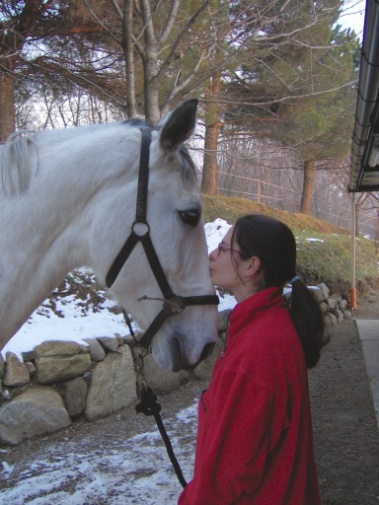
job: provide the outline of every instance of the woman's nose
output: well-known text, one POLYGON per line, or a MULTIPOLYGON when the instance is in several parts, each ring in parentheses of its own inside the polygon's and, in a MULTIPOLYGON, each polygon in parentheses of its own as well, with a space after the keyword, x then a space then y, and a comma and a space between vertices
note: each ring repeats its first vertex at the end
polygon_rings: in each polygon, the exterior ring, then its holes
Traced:
POLYGON ((215 249, 209 253, 209 257, 208 255, 210 261, 214 261, 216 259, 217 255, 218 248, 217 250, 217 248, 215 249))

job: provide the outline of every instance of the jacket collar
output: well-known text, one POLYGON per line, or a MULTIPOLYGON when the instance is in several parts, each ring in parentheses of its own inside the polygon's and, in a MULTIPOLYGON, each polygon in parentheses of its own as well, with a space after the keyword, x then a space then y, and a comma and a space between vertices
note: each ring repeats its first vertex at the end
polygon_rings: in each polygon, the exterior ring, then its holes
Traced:
POLYGON ((282 295, 282 289, 277 287, 272 287, 265 289, 237 304, 232 311, 230 315, 229 326, 234 334, 240 330, 246 325, 249 324, 254 317, 258 312, 267 310, 274 307, 280 308, 284 303, 284 299, 282 295))

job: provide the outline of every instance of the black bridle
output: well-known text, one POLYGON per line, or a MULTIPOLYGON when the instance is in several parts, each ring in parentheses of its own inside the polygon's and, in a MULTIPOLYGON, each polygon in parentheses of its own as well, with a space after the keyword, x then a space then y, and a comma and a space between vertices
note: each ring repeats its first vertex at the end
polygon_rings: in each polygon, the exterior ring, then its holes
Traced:
MULTIPOLYGON (((182 297, 173 293, 161 265, 150 236, 150 228, 146 219, 149 172, 149 149, 151 141, 151 130, 144 126, 141 130, 142 135, 137 194, 136 217, 131 229, 131 233, 111 266, 106 277, 106 283, 109 288, 113 285, 130 254, 137 243, 141 242, 151 268, 163 295, 163 308, 157 315, 139 341, 134 343, 131 347, 136 376, 137 396, 142 400, 136 407, 137 413, 142 412, 146 415, 153 415, 180 483, 185 487, 186 483, 160 416, 161 407, 154 393, 147 385, 143 373, 144 359, 151 345, 153 337, 170 316, 180 314, 186 306, 219 304, 219 298, 215 295, 209 295, 182 297)), ((124 312, 125 319, 129 327, 132 337, 136 340, 128 315, 124 312)), ((150 298, 144 296, 141 300, 150 298)))
POLYGON ((106 285, 111 288, 132 251, 137 243, 141 242, 150 266, 163 295, 163 308, 154 319, 138 343, 143 347, 147 349, 150 347, 153 337, 169 317, 175 315, 180 314, 187 306, 200 305, 217 305, 219 302, 217 295, 207 295, 183 297, 174 294, 169 284, 166 276, 163 270, 150 236, 150 227, 146 219, 149 175, 149 160, 151 137, 151 129, 147 127, 141 127, 142 138, 140 156, 137 197, 136 210, 136 217, 131 229, 131 233, 111 266, 106 277, 106 285))

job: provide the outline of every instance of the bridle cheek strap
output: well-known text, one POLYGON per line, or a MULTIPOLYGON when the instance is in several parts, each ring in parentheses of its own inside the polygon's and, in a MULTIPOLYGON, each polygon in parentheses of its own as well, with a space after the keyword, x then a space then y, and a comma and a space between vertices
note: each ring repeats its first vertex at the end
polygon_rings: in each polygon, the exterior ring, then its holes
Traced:
POLYGON ((183 297, 177 295, 173 293, 161 265, 150 236, 150 227, 146 220, 149 171, 149 148, 151 141, 151 130, 145 126, 141 128, 142 138, 140 156, 136 210, 136 219, 132 226, 131 233, 108 271, 106 278, 106 286, 111 287, 116 280, 120 272, 129 256, 138 242, 141 242, 150 266, 162 293, 164 298, 163 308, 154 319, 138 343, 148 350, 154 336, 164 323, 170 316, 180 314, 187 306, 200 305, 217 305, 219 300, 217 295, 207 295, 183 297))

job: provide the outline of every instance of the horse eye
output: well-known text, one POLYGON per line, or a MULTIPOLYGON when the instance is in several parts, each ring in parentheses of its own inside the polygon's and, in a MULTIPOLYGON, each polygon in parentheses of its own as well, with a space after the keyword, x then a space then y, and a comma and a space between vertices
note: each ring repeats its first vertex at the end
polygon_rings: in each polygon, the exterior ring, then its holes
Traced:
POLYGON ((201 214, 199 210, 197 209, 192 209, 194 210, 183 211, 179 211, 179 215, 181 219, 184 223, 193 227, 196 227, 199 222, 201 214))

